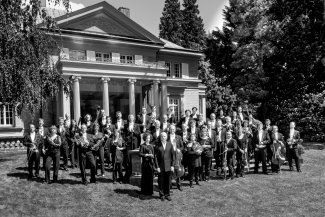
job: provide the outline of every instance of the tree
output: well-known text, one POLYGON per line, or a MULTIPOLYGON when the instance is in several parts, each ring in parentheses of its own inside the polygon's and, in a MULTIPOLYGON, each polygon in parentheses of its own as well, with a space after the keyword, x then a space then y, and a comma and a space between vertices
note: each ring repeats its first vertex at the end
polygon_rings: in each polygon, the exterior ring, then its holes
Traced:
POLYGON ((200 13, 198 8, 197 1, 195 0, 184 0, 183 5, 184 9, 182 11, 182 17, 183 17, 181 26, 182 28, 182 38, 181 45, 186 48, 194 49, 199 50, 203 50, 205 46, 205 38, 206 34, 205 33, 203 21, 199 14, 200 13))
MULTIPOLYGON (((20 1, 2 0, 0 3, 0 104, 15 106, 19 105, 18 110, 18 115, 24 107, 32 111, 39 108, 48 99, 56 95, 61 84, 67 93, 69 84, 62 78, 61 74, 52 63, 51 58, 52 52, 58 50, 59 48, 55 41, 51 36, 51 32, 57 32, 59 31, 53 19, 47 15, 46 11, 41 8, 40 0, 20 1)), ((64 5, 68 12, 69 6, 69 0, 63 0, 64 5)), ((53 0, 54 4, 58 4, 61 0, 53 0)))
POLYGON ((160 30, 159 37, 160 37, 167 40, 179 45, 181 44, 182 33, 181 28, 182 16, 180 8, 180 4, 178 0, 166 0, 162 15, 160 19, 159 30, 160 30))

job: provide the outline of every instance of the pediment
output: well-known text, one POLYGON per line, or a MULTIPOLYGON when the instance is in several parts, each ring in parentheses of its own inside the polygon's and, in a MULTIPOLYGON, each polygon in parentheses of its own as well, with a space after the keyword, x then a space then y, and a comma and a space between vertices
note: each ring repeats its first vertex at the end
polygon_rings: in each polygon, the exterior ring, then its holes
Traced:
POLYGON ((160 39, 149 32, 142 27, 131 19, 126 16, 115 8, 106 2, 102 2, 97 4, 81 9, 77 11, 73 12, 67 16, 66 15, 59 17, 56 19, 60 28, 74 30, 104 34, 118 36, 135 39, 140 39, 146 41, 162 44, 164 43, 160 39))

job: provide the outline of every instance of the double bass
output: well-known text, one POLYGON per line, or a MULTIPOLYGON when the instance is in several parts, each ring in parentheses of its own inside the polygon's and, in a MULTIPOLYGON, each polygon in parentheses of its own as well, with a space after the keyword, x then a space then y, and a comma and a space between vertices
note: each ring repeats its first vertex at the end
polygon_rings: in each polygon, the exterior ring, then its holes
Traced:
POLYGON ((271 160, 274 165, 279 165, 279 166, 283 164, 285 161, 285 156, 282 155, 281 150, 283 146, 284 148, 284 145, 282 141, 280 140, 274 140, 272 145, 272 149, 273 153, 272 160, 271 160))

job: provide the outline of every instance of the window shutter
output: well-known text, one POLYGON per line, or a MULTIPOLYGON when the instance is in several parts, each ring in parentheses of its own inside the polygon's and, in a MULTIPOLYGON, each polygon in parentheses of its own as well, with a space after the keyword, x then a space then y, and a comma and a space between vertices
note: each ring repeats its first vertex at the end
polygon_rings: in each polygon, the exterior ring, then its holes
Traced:
POLYGON ((112 62, 115 63, 120 63, 120 53, 112 53, 112 62))
POLYGON ((87 61, 96 61, 95 52, 96 51, 92 51, 88 50, 86 51, 87 61))
POLYGON ((65 59, 68 60, 69 58, 69 49, 67 48, 62 48, 60 52, 60 57, 61 59, 65 59))
POLYGON ((142 65, 143 63, 143 56, 141 55, 135 55, 135 64, 138 65, 142 65))
POLYGON ((189 67, 188 63, 182 63, 182 68, 181 66, 182 74, 182 78, 189 78, 189 67))

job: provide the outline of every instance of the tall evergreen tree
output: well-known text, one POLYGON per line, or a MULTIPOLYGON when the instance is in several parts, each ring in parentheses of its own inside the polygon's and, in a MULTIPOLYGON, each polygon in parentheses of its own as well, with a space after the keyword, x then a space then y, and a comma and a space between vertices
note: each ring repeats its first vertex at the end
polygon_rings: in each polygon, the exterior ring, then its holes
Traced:
POLYGON ((180 8, 180 4, 178 0, 166 0, 162 15, 160 19, 159 30, 160 30, 159 37, 160 37, 167 40, 179 45, 181 44, 181 37, 182 39, 181 30, 181 26, 182 16, 180 8))
POLYGON ((202 18, 199 15, 199 11, 197 3, 197 0, 184 0, 183 5, 184 9, 182 11, 183 18, 182 23, 182 30, 183 34, 181 45, 186 48, 201 50, 205 47, 205 37, 206 37, 202 18))

